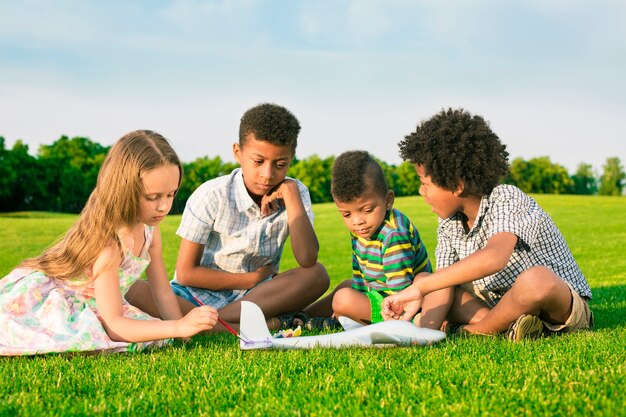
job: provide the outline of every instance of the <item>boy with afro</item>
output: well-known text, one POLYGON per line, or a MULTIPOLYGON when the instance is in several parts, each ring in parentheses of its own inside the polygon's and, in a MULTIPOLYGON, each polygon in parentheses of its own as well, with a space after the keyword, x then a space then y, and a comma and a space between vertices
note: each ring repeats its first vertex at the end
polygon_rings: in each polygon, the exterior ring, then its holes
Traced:
POLYGON ((415 165, 421 184, 419 192, 439 217, 438 240, 436 251, 437 272, 416 281, 406 290, 385 299, 382 307, 384 318, 409 320, 418 310, 424 296, 434 291, 449 290, 448 328, 459 334, 496 334, 506 332, 507 337, 513 341, 592 328, 594 319, 587 303, 592 295, 588 284, 572 255, 562 235, 548 214, 530 197, 513 185, 497 185, 508 173, 508 154, 506 148, 482 117, 472 115, 466 111, 448 109, 423 122, 399 144, 401 156, 415 165))
MULTIPOLYGON (((420 273, 432 271, 426 248, 421 241, 418 231, 409 218, 393 207, 394 197, 393 191, 389 190, 380 166, 366 151, 350 151, 342 154, 335 160, 332 172, 331 193, 337 208, 351 236, 353 277, 340 283, 332 293, 305 310, 311 315, 326 316, 345 316, 365 324, 383 321, 380 308, 384 298, 408 287, 420 273)), ((423 326, 428 321, 435 323, 433 327, 439 327, 446 313, 438 313, 434 310, 422 317, 423 326)), ((425 304, 424 308, 425 312, 437 294, 433 294, 425 304)), ((333 327, 331 326, 310 326, 314 327, 333 327)))

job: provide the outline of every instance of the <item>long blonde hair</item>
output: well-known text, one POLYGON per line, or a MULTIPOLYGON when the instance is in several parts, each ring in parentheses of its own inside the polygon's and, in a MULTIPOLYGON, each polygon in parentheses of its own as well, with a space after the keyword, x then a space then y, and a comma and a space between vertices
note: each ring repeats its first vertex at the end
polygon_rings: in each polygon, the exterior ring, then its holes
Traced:
POLYGON ((119 251, 121 247, 117 234, 119 230, 131 228, 138 221, 140 200, 143 194, 142 176, 161 166, 168 165, 178 166, 180 174, 178 187, 182 178, 182 166, 177 155, 166 139, 159 134, 148 130, 138 130, 126 134, 115 143, 108 153, 99 172, 96 186, 89 197, 75 224, 54 244, 37 257, 24 261, 21 266, 39 270, 49 276, 58 279, 84 281, 87 277, 87 272, 105 247, 115 241, 119 251))

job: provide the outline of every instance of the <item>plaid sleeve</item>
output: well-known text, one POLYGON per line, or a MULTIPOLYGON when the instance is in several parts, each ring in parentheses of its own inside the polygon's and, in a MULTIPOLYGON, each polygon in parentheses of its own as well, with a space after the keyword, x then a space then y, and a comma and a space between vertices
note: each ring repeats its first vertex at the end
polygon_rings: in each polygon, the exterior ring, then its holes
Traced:
POLYGON ((435 251, 436 265, 436 269, 442 269, 447 267, 451 265, 460 260, 459 256, 453 246, 452 241, 445 233, 440 222, 440 226, 437 235, 437 243, 435 251))
POLYGON ((488 238, 498 233, 505 232, 513 233, 527 245, 532 246, 536 240, 537 236, 540 232, 540 225, 543 220, 542 212, 531 198, 522 191, 515 187, 507 186, 498 186, 491 194, 492 203, 490 211, 490 216, 492 222, 488 238))
POLYGON ((176 233, 182 238, 191 241, 195 243, 204 244, 208 241, 209 235, 212 230, 219 202, 218 198, 211 198, 212 195, 207 188, 206 183, 195 191, 188 200, 183 213, 180 224, 176 233))

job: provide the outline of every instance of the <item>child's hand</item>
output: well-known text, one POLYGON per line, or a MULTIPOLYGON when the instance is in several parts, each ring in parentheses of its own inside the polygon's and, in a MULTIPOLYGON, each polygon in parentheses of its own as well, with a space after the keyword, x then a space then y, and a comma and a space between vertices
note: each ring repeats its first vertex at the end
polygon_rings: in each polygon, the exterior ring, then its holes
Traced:
POLYGON ((217 322, 218 313, 215 308, 208 306, 202 306, 195 308, 182 318, 178 320, 178 329, 179 337, 190 337, 202 331, 209 330, 214 327, 217 322))
POLYGON ((381 306, 381 314, 385 320, 395 319, 396 320, 403 320, 407 321, 412 319, 418 312, 423 300, 422 294, 418 287, 413 285, 404 290, 385 298, 381 306))
POLYGON ((261 215, 264 217, 268 216, 276 212, 284 203, 285 194, 289 193, 295 190, 296 193, 299 193, 297 185, 292 179, 286 179, 262 198, 261 205, 261 215))

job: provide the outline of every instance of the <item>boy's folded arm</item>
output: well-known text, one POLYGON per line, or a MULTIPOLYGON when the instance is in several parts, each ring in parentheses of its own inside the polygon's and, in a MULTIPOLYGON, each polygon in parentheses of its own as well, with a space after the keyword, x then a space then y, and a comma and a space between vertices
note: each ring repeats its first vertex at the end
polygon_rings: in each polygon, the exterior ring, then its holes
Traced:
POLYGON ((266 271, 267 268, 262 268, 256 271, 243 273, 234 273, 216 270, 200 265, 200 262, 204 247, 204 245, 193 242, 182 238, 176 266, 176 279, 179 284, 189 286, 214 290, 239 289, 250 289, 271 274, 266 271))
POLYGON ((300 193, 299 189, 295 181, 290 181, 283 184, 282 197, 286 208, 289 227, 290 239, 293 253, 296 260, 301 267, 310 267, 316 264, 319 250, 319 243, 312 224, 307 215, 300 193))
POLYGON ((445 268, 440 269, 430 275, 414 281, 414 285, 416 285, 424 295, 434 291, 474 281, 493 274, 505 268, 511 257, 518 238, 514 233, 503 232, 496 234, 489 239, 486 246, 467 257, 445 268))

